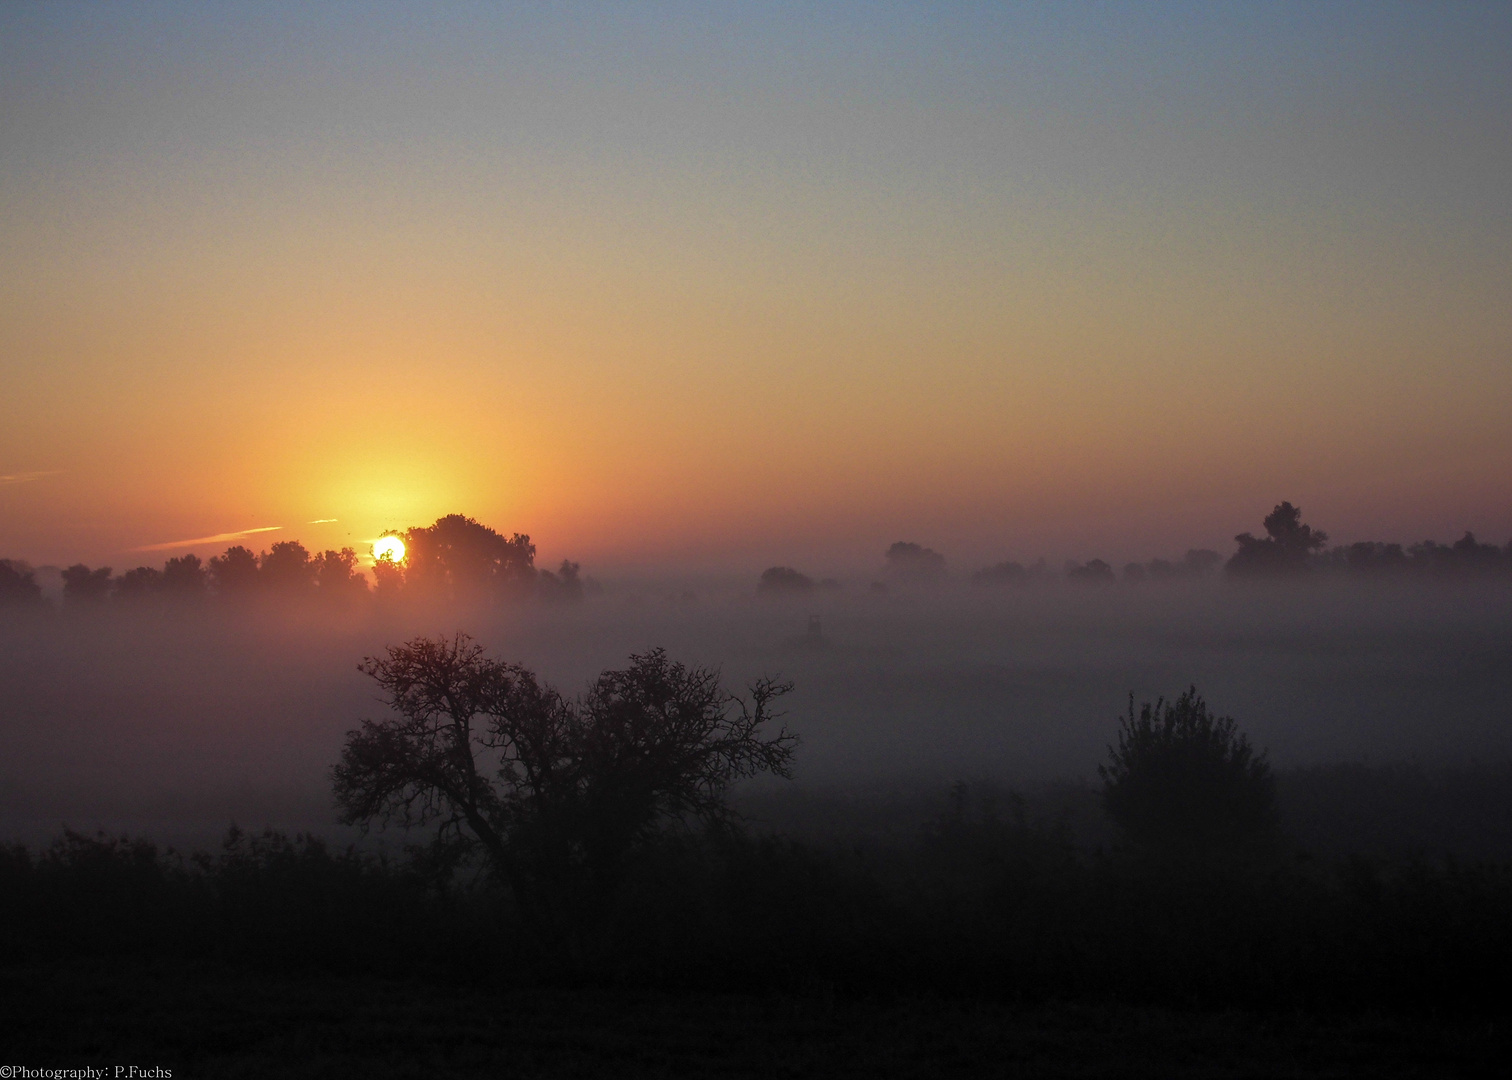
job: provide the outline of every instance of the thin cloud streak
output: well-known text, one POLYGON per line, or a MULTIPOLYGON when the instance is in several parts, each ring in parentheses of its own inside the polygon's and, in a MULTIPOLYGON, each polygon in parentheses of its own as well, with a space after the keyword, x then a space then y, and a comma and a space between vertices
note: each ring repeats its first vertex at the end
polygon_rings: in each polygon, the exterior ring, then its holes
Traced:
POLYGON ((0 487, 8 486, 31 482, 41 478, 60 474, 63 470, 43 470, 0 475, 0 487))
POLYGON ((336 523, 339 519, 315 519, 306 523, 308 524, 331 523, 336 523))
POLYGON ((189 547, 235 540, 254 534, 280 530, 283 526, 269 526, 222 533, 203 537, 136 547, 128 550, 138 552, 147 552, 189 547))

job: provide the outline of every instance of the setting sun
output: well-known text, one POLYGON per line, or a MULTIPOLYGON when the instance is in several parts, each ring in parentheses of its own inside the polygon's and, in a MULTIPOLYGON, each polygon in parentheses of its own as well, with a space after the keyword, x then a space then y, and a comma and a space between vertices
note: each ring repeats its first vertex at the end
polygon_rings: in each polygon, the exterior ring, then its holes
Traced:
POLYGON ((402 562, 406 551, 403 541, 397 536, 390 535, 379 538, 373 545, 372 551, 375 561, 402 562))

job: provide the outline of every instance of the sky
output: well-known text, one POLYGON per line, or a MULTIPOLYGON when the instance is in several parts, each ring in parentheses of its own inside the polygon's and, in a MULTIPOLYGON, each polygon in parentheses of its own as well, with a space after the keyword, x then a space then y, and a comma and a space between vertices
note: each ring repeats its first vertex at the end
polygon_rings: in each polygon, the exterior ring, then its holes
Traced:
POLYGON ((894 539, 929 544, 962 570, 1006 558, 1151 558, 1205 545, 1225 551, 1283 498, 1339 541, 1512 537, 1512 7, 1502 4, 378 4, 0 4, 0 557, 123 567, 236 542, 341 547, 457 511, 535 539, 545 565, 569 556, 600 572, 802 566, 818 572, 873 569, 894 539))

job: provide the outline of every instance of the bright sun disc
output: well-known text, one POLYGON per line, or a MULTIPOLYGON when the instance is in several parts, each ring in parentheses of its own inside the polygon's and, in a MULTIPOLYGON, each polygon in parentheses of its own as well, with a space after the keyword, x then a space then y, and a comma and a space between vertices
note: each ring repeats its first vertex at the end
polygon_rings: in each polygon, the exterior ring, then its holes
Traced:
POLYGON ((405 545, 398 536, 385 536, 378 539, 373 546, 373 555, 376 560, 380 561, 401 562, 405 555, 405 545))

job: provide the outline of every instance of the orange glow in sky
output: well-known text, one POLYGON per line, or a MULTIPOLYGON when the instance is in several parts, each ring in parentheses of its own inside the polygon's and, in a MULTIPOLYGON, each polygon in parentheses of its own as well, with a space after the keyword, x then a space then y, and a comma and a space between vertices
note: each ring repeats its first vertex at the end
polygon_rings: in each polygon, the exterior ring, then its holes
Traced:
POLYGON ((711 6, 698 21, 651 10, 374 9, 358 25, 312 8, 297 20, 265 10, 13 5, 0 14, 0 557, 129 565, 140 553, 278 538, 337 548, 456 511, 537 541, 543 566, 567 556, 593 567, 871 565, 891 540, 916 539, 960 559, 1142 557, 1230 543, 1284 497, 1340 540, 1512 535, 1512 217, 1510 20, 1496 8, 1200 6, 1175 26, 1133 6, 1094 19, 1080 9, 806 12, 711 6))

